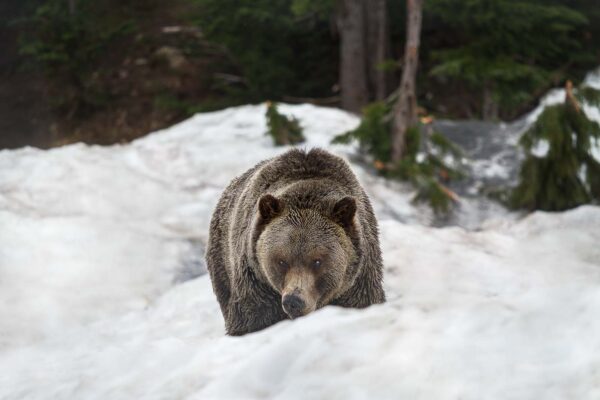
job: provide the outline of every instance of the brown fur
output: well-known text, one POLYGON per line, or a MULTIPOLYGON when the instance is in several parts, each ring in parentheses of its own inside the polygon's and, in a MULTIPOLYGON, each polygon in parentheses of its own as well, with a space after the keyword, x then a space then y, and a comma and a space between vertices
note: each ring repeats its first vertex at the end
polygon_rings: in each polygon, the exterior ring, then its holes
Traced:
POLYGON ((340 158, 320 149, 314 149, 308 152, 295 149, 277 157, 262 162, 231 182, 222 195, 212 218, 206 259, 214 290, 224 316, 227 334, 240 335, 262 329, 288 317, 282 306, 282 295, 293 294, 302 298, 306 306, 303 314, 328 304, 359 308, 386 301, 382 285, 382 262, 378 239, 377 224, 368 198, 347 164, 340 158))

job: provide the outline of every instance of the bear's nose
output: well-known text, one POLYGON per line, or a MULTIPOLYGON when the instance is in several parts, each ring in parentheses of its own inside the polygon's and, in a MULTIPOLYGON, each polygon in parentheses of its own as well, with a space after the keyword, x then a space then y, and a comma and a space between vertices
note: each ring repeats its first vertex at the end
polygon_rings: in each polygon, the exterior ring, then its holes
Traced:
POLYGON ((303 315, 303 311, 305 307, 305 301, 297 295, 293 294, 288 294, 283 297, 282 305, 285 312, 293 319, 299 317, 303 315))

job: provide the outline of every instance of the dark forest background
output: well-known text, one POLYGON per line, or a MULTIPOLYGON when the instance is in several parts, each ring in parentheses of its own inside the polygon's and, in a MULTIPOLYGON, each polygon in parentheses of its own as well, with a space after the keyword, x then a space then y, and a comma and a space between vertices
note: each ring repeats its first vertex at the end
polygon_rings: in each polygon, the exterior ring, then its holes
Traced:
MULTIPOLYGON (((406 16, 404 0, 357 0, 177 0, 166 2, 155 0, 4 0, 0 5, 0 149, 31 145, 47 147, 78 141, 105 144, 127 141, 182 120, 197 112, 268 100, 296 103, 305 102, 346 108, 359 113, 368 103, 385 98, 396 90, 402 70, 406 16), (340 81, 344 72, 364 78, 357 84, 340 81), (354 93, 352 99, 343 98, 344 84, 354 93)), ((579 82, 586 72, 600 64, 600 1, 588 0, 426 0, 424 6, 417 88, 418 105, 437 117, 460 119, 511 120, 531 109, 547 90, 569 80, 579 82)))

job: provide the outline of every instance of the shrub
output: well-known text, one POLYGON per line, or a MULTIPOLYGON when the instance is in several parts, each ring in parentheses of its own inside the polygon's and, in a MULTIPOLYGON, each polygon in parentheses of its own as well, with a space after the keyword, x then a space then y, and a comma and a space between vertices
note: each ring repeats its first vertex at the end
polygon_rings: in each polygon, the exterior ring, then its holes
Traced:
POLYGON ((289 118, 279 112, 277 108, 277 104, 273 102, 268 102, 266 114, 268 130, 267 129, 267 134, 271 136, 275 145, 279 146, 286 145, 291 145, 301 143, 305 141, 303 134, 303 130, 299 123, 299 121, 293 117, 289 118))
POLYGON ((462 166, 462 153, 459 148, 439 133, 433 131, 431 125, 427 123, 410 128, 406 135, 406 151, 402 160, 395 164, 391 164, 391 143, 392 103, 377 102, 369 105, 363 111, 363 119, 356 129, 345 133, 334 138, 333 143, 348 143, 356 139, 362 149, 374 158, 374 166, 382 176, 409 182, 418 190, 412 201, 429 203, 436 214, 440 215, 448 213, 459 198, 443 183, 463 177, 462 166))

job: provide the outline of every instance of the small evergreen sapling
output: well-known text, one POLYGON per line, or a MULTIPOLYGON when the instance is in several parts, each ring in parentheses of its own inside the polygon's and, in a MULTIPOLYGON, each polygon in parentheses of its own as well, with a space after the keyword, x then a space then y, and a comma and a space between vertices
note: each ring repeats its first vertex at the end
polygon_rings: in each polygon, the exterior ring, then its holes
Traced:
POLYGON ((600 91, 587 87, 581 88, 574 93, 570 82, 567 82, 565 103, 546 108, 532 127, 522 136, 520 143, 527 155, 521 167, 519 185, 513 189, 509 200, 512 207, 521 209, 555 211, 570 209, 585 203, 600 201, 600 125, 594 121, 590 120, 582 109, 581 101, 591 106, 600 106, 600 91))
POLYGON ((463 158, 461 150, 441 134, 433 131, 431 124, 433 118, 429 117, 421 118, 420 125, 408 129, 406 137, 406 148, 403 158, 397 163, 391 163, 391 113, 392 105, 384 102, 376 102, 367 106, 363 111, 363 119, 357 128, 334 138, 333 143, 348 143, 355 139, 359 141, 360 147, 374 158, 374 165, 380 174, 386 177, 411 182, 417 191, 413 201, 429 203, 436 214, 441 215, 448 213, 458 201, 458 196, 447 187, 446 182, 463 177, 463 158))
POLYGON ((268 130, 267 129, 267 134, 271 136, 275 145, 277 146, 298 144, 304 142, 303 130, 297 119, 293 117, 289 118, 279 112, 277 108, 277 104, 273 102, 267 102, 267 109, 266 114, 268 130))

